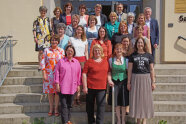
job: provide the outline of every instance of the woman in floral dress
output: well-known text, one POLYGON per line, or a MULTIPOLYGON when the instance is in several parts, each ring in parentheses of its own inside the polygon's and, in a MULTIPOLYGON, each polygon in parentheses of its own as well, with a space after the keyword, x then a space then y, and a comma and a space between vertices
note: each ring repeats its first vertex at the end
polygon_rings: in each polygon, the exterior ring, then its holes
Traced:
POLYGON ((48 115, 51 116, 53 115, 53 107, 54 99, 55 99, 55 107, 54 112, 55 110, 55 116, 59 116, 58 108, 59 100, 59 96, 56 91, 56 88, 54 82, 54 75, 53 77, 54 71, 55 65, 56 65, 58 61, 64 57, 64 50, 58 47, 58 45, 60 41, 60 39, 58 35, 53 35, 55 36, 52 36, 50 41, 51 45, 51 47, 45 49, 43 54, 41 62, 41 66, 43 73, 43 93, 48 94, 49 103, 50 105, 50 109, 48 115), (54 94, 55 94, 55 98, 54 98, 54 94))

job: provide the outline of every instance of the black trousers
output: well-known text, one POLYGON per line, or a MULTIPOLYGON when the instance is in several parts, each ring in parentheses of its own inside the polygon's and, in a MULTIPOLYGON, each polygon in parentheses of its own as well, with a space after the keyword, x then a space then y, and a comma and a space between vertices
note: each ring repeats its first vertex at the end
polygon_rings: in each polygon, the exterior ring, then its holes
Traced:
POLYGON ((71 114, 70 109, 72 108, 72 104, 74 97, 74 95, 68 94, 63 94, 59 93, 60 100, 61 106, 61 116, 62 124, 66 124, 69 120, 70 122, 71 114))
POLYGON ((88 89, 88 94, 86 96, 86 110, 88 117, 88 124, 93 124, 95 122, 94 113, 94 105, 96 99, 97 110, 96 117, 96 124, 104 124, 104 116, 105 108, 106 100, 105 102, 106 94, 106 90, 89 89, 88 89))

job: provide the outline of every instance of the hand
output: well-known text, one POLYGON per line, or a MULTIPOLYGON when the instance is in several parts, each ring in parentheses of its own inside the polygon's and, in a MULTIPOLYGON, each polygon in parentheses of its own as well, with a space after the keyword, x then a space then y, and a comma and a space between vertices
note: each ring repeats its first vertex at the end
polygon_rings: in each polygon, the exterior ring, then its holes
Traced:
POLYGON ((127 83, 127 88, 129 92, 131 89, 131 84, 129 83, 127 83))
POLYGON ((154 44, 154 48, 157 48, 158 45, 156 44, 154 44))
POLYGON ((56 84, 56 88, 57 92, 60 92, 60 88, 59 84, 56 84))
POLYGON ((84 90, 82 90, 84 94, 88 94, 88 90, 86 86, 85 88, 82 89, 84 90))
POLYGON ((113 81, 108 81, 109 86, 111 87, 115 86, 114 85, 113 81))
POLYGON ((155 82, 154 84, 153 82, 151 86, 152 87, 152 91, 155 90, 156 86, 155 82))
POLYGON ((35 43, 38 43, 38 39, 35 37, 34 39, 35 43))
POLYGON ((77 92, 80 92, 80 86, 77 87, 77 92))
POLYGON ((44 71, 43 76, 44 81, 47 81, 47 76, 45 72, 44 71))

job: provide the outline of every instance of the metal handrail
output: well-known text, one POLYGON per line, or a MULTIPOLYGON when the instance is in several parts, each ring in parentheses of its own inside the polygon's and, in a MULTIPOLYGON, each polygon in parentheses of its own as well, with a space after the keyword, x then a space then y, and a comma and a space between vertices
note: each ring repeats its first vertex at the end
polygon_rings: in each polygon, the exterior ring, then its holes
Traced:
POLYGON ((0 86, 2 85, 4 81, 7 76, 8 72, 12 69, 13 65, 13 58, 12 45, 13 47, 12 42, 12 36, 1 36, 0 39, 1 44, 0 45, 0 86))
POLYGON ((178 36, 178 39, 181 39, 186 40, 186 38, 182 37, 183 36, 178 36))

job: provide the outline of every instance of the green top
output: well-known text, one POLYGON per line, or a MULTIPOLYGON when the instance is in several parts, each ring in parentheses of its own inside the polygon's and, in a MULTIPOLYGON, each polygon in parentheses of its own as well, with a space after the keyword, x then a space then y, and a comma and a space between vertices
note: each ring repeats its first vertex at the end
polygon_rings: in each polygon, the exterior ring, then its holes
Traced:
POLYGON ((114 64, 114 58, 112 58, 112 79, 117 81, 119 79, 121 81, 127 78, 127 77, 126 68, 127 70, 126 65, 126 58, 124 58, 124 61, 122 65, 118 65, 114 64))

